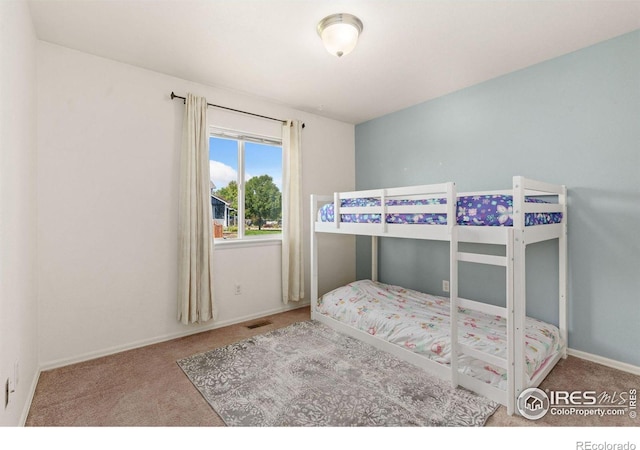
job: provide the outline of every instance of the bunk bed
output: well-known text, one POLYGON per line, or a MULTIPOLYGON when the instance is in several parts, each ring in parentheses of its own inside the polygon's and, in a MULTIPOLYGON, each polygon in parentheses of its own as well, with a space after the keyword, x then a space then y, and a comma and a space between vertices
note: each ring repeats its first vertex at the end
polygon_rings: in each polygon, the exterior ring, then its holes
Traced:
POLYGON ((439 184, 336 193, 332 196, 311 195, 311 318, 393 354, 450 381, 454 387, 462 386, 506 406, 509 416, 515 413, 519 394, 527 388, 537 387, 561 358, 567 358, 567 187, 515 176, 510 189, 457 194, 454 182, 439 184), (449 242, 449 297, 434 296, 378 281, 378 237, 436 240, 449 242), (371 280, 361 280, 338 288, 320 297, 318 290, 318 237, 319 233, 328 233, 372 236, 371 280), (558 315, 558 327, 526 316, 526 245, 558 238, 558 315), (506 307, 458 297, 458 267, 461 262, 503 267, 506 273, 506 307), (504 246, 504 256, 485 254, 460 250, 459 243, 478 243, 504 246))

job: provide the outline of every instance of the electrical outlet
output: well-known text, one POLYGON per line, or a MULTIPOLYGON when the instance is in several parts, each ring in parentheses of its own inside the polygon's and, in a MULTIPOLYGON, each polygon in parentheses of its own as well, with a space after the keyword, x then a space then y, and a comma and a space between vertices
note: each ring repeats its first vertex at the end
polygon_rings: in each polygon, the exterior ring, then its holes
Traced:
POLYGON ((448 292, 450 291, 450 287, 449 282, 448 280, 442 280, 442 289, 444 292, 448 292))
POLYGON ((239 283, 235 283, 235 295, 240 295, 241 293, 241 285, 239 283))

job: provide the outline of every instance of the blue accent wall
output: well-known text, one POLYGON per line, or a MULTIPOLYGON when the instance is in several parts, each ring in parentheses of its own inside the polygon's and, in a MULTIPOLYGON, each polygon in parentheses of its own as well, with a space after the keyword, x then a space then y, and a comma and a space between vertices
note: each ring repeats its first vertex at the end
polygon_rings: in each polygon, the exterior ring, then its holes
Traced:
MULTIPOLYGON (((569 347, 640 367, 640 31, 636 31, 356 126, 356 189, 364 189, 456 181, 458 191, 510 188, 515 174, 566 186, 569 192, 569 347)), ((380 243, 380 281, 441 295, 441 281, 448 278, 448 244, 385 238, 380 243)), ((551 255, 557 251, 557 240, 528 246, 527 312, 531 316, 557 324, 557 262, 551 255)), ((504 270, 461 265, 460 296, 504 304, 504 270)), ((357 238, 357 277, 370 278, 370 247, 368 238, 357 238)))

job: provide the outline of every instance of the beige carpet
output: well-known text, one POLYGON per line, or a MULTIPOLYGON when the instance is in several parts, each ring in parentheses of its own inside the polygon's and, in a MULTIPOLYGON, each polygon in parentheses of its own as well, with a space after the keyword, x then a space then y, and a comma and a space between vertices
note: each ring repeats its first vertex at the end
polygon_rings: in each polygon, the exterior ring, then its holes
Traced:
MULTIPOLYGON (((223 426, 223 423, 176 364, 177 360, 300 321, 309 320, 309 308, 303 308, 265 318, 274 324, 252 329, 246 327, 253 322, 222 328, 44 372, 40 376, 26 425, 39 427, 64 426, 223 426)), ((623 391, 640 387, 640 377, 576 358, 571 357, 559 363, 543 383, 541 388, 570 390, 623 391)), ((599 417, 553 416, 549 414, 535 422, 519 417, 507 415, 503 406, 487 421, 488 426, 640 426, 640 419, 633 420, 626 417, 599 417)))

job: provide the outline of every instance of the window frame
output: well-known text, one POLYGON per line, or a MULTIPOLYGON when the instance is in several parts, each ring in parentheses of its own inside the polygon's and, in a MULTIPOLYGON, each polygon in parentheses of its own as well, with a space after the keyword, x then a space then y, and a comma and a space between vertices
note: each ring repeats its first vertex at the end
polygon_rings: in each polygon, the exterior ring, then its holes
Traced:
POLYGON ((213 126, 209 126, 209 138, 217 138, 237 141, 238 181, 237 179, 238 195, 238 225, 238 233, 237 237, 232 239, 214 238, 214 245, 219 246, 238 246, 257 245, 261 246, 268 245, 278 245, 282 243, 283 230, 278 235, 256 236, 249 237, 245 235, 245 186, 246 182, 245 177, 245 143, 250 142, 267 145, 280 147, 282 152, 281 157, 281 171, 284 171, 284 151, 282 148, 282 137, 268 136, 249 132, 239 131, 213 126))

